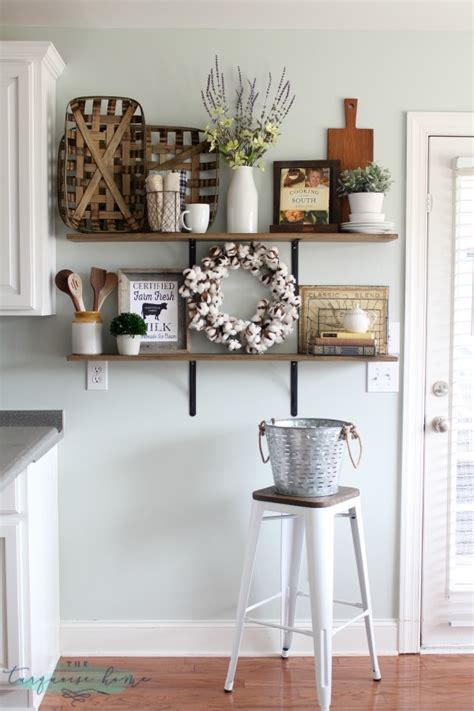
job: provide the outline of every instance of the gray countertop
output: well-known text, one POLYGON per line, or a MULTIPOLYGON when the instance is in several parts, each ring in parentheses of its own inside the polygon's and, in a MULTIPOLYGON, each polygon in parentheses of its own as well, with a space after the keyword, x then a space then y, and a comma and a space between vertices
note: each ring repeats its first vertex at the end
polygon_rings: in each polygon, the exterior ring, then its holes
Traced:
POLYGON ((0 410, 0 492, 4 490, 13 480, 33 462, 39 459, 63 438, 63 412, 55 410, 29 411, 0 410))

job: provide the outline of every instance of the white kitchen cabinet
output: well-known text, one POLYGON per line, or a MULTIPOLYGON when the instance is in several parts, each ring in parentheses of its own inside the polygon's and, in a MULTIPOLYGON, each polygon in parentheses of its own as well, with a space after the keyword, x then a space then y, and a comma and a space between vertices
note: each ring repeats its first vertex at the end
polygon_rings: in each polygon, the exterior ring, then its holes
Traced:
POLYGON ((55 313, 54 275, 56 263, 55 255, 54 212, 55 199, 54 178, 56 159, 55 110, 55 84, 65 65, 53 44, 49 42, 0 41, 0 103, 2 113, 0 125, 0 315, 50 315, 55 313))
POLYGON ((57 447, 54 447, 17 477, 0 503, 0 709, 11 711, 29 711, 38 709, 43 696, 32 689, 12 683, 20 678, 51 676, 59 658, 59 555, 58 532, 57 447), (11 673, 14 667, 21 667, 23 671, 11 673))

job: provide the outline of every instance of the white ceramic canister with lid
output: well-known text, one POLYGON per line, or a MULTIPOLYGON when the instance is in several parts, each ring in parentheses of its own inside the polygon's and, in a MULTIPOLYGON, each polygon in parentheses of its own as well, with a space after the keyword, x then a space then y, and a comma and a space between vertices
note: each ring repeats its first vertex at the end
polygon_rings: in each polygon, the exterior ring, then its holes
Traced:
POLYGON ((81 311, 76 312, 72 325, 72 354, 101 354, 103 351, 103 322, 99 311, 81 311))

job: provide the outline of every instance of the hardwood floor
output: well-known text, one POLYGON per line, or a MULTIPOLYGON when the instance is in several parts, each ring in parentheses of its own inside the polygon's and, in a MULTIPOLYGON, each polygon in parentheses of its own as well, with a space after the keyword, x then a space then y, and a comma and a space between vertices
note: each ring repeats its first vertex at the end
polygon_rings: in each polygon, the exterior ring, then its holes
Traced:
MULTIPOLYGON (((317 710, 313 658, 240 658, 233 693, 224 693, 223 688, 228 658, 101 658, 62 659, 56 672, 56 677, 42 703, 40 711, 62 711, 73 708, 88 711, 95 709, 115 711, 222 711, 233 709, 266 711, 317 710)), ((380 658, 382 681, 377 683, 371 680, 369 659, 364 657, 338 657, 333 659, 333 702, 330 711, 474 711, 474 656, 466 655, 431 656, 403 655, 380 658)))

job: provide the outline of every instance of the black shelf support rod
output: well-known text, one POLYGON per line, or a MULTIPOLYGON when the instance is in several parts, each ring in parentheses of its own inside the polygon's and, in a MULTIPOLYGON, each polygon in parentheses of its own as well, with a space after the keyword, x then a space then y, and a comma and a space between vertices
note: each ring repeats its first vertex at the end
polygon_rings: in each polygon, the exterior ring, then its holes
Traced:
MULTIPOLYGON (((196 414, 196 361, 189 361, 189 415, 193 418, 196 414)), ((196 263, 196 239, 189 239, 189 267, 192 268, 196 263)))
MULTIPOLYGON (((290 361, 290 406, 291 416, 296 417, 298 413, 298 361, 290 361)), ((293 239, 291 245, 291 270, 296 282, 296 290, 298 294, 299 278, 299 239, 293 239)))

